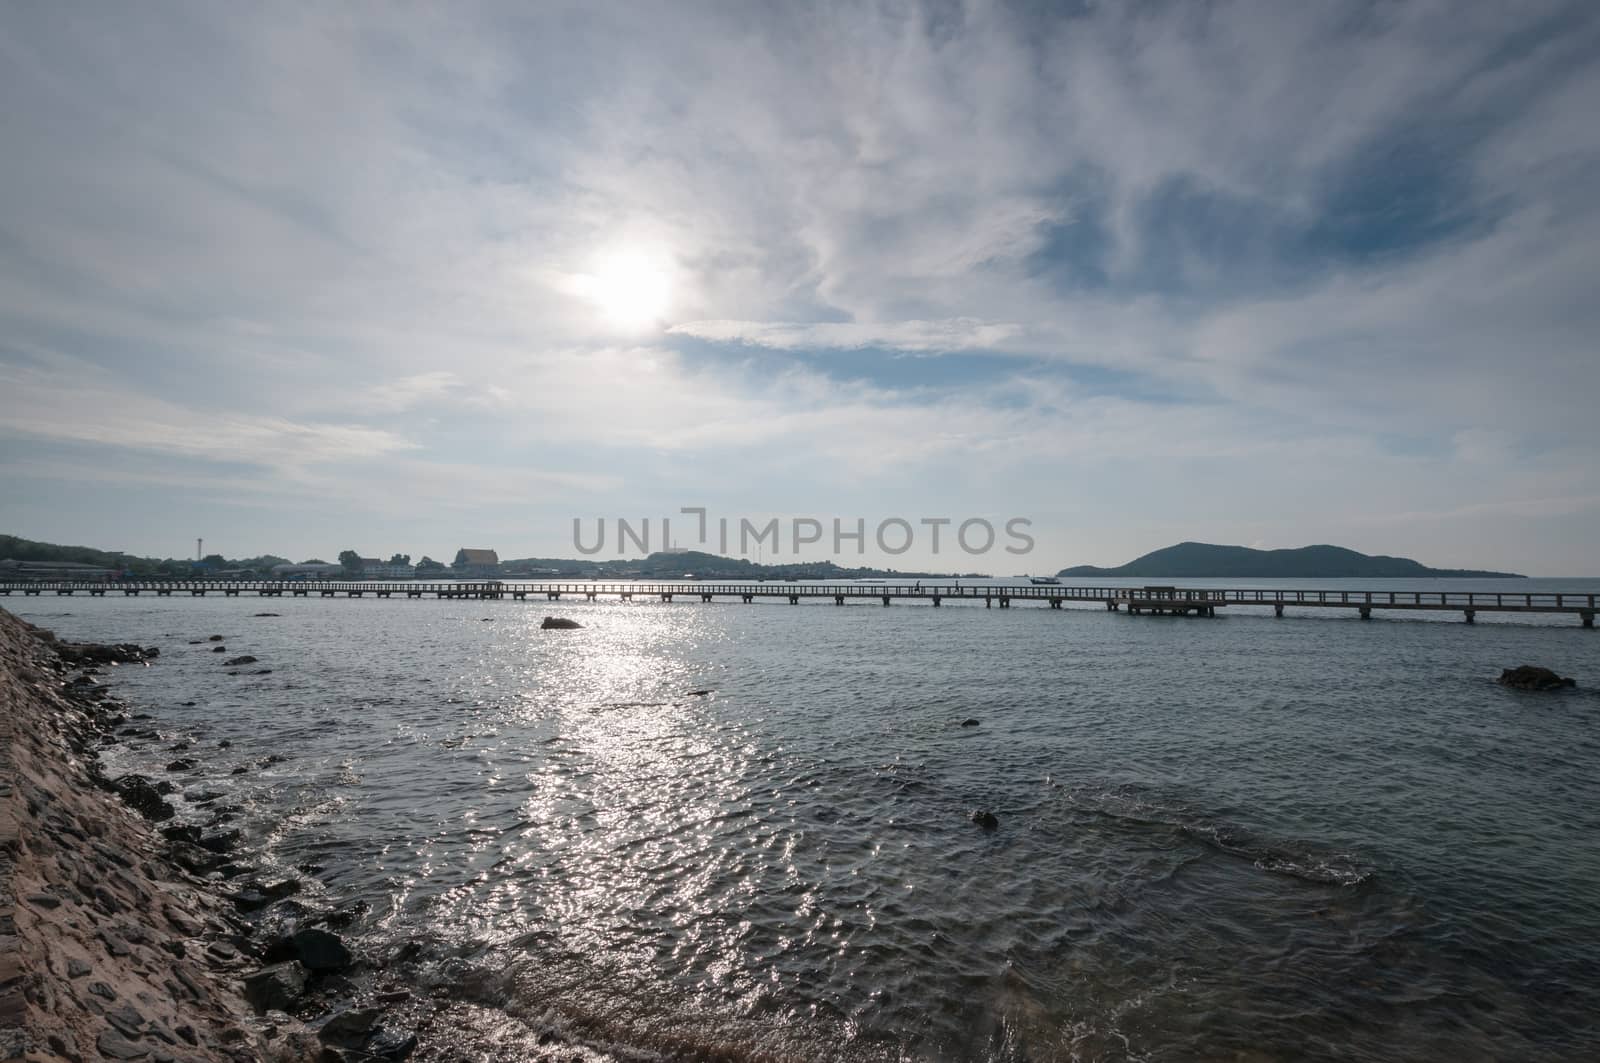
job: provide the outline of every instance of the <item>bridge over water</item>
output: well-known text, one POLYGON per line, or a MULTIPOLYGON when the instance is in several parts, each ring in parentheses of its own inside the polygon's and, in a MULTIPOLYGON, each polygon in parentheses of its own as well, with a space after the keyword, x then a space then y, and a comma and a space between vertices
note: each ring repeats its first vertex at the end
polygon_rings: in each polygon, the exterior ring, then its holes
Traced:
POLYGON ((17 581, 0 583, 0 595, 173 596, 344 597, 547 600, 579 599, 736 601, 779 600, 795 605, 808 600, 832 600, 834 604, 907 601, 940 606, 946 601, 984 603, 985 607, 1009 608, 1015 603, 1033 603, 1059 609, 1066 603, 1099 603, 1109 610, 1154 614, 1211 616, 1228 606, 1271 607, 1280 618, 1289 609, 1354 610, 1365 620, 1375 611, 1460 613, 1471 624, 1478 613, 1571 614, 1592 629, 1600 598, 1596 593, 1375 590, 1287 590, 1188 588, 1174 586, 1114 587, 978 583, 864 582, 514 581, 484 580, 453 582, 126 580, 105 582, 17 581))

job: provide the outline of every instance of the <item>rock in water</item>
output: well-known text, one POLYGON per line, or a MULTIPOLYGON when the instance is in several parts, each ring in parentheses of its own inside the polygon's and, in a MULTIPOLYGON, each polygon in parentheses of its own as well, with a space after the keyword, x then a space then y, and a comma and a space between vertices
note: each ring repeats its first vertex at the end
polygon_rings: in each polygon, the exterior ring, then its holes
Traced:
POLYGON ((354 961, 349 949, 338 935, 316 928, 306 928, 298 931, 291 936, 290 943, 301 963, 311 971, 337 971, 349 968, 354 961))
POLYGON ((1551 670, 1536 666, 1524 665, 1516 668, 1503 670, 1498 682, 1503 685, 1521 690, 1544 691, 1576 687, 1575 679, 1562 677, 1551 670))
POLYGON ((336 1045, 358 1047, 365 1042, 377 1021, 383 1014, 382 1009, 371 1007, 352 1007, 335 1013, 325 1020, 317 1030, 319 1041, 336 1045))
POLYGON ((260 1013, 272 1010, 287 1010, 304 991, 308 978, 307 972, 298 962, 290 961, 269 966, 247 977, 244 982, 244 994, 246 1001, 260 1013))
POLYGON ((418 1039, 414 1031, 383 1027, 379 1027, 364 1047, 370 1055, 383 1060, 406 1060, 418 1048, 418 1039))
POLYGON ((985 810, 977 810, 970 815, 973 823, 978 825, 987 831, 992 831, 997 829, 999 825, 999 820, 992 812, 985 810))
POLYGON ((575 621, 567 618, 553 617, 546 616, 541 625, 541 629, 578 629, 583 626, 575 621))
POLYGON ((223 662, 225 666, 236 666, 254 663, 257 663, 258 658, 252 655, 242 655, 237 657, 231 658, 223 662))
POLYGON ((965 728, 968 727, 975 727, 980 726, 980 721, 975 718, 967 718, 961 722, 960 726, 965 728))
POLYGON ((163 799, 163 794, 149 779, 140 775, 134 774, 118 778, 112 785, 115 790, 130 807, 149 820, 158 822, 173 818, 175 811, 172 805, 163 799))

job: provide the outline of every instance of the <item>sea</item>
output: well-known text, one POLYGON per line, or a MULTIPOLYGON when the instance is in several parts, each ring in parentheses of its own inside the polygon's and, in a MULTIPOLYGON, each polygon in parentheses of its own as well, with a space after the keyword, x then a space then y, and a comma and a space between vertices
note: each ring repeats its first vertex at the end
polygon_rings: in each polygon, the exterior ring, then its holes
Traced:
MULTIPOLYGON (((841 1060, 1567 1060, 1600 1058, 1600 634, 1568 616, 1396 613, 1226 607, 1214 618, 1153 616, 1075 607, 765 602, 144 597, 9 598, 1 605, 68 638, 159 645, 158 663, 114 670, 108 681, 169 740, 189 740, 202 765, 178 781, 238 805, 250 860, 309 880, 306 900, 359 912, 344 934, 448 1011, 451 1047, 425 1035, 421 1059, 592 1059, 841 1060), (1525 663, 1577 678, 1577 689, 1535 695, 1497 685, 1501 670, 1525 663), (549 613, 578 620, 581 630, 541 630, 549 613)), ((1489 581, 1177 581, 1186 586, 1600 592, 1600 579, 1489 581)), ((110 770, 162 773, 166 745, 129 743, 106 752, 110 770)))

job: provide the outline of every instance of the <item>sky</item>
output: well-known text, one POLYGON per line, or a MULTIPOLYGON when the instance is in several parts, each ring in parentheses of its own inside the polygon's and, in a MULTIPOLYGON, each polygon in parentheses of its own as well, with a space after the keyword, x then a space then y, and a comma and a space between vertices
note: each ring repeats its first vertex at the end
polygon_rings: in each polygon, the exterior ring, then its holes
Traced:
POLYGON ((696 506, 716 521, 817 520, 827 531, 802 557, 1010 574, 1122 561, 1183 539, 1277 548, 1317 543, 1536 575, 1600 575, 1600 297, 1600 7, 1588 2, 834 3, 181 4, 17 2, 0 11, 0 532, 157 556, 282 554, 452 557, 459 546, 496 548, 502 557, 575 556, 574 529, 624 519, 698 549, 696 506), (950 530, 972 519, 1001 531, 987 555, 952 549, 950 530), (1025 519, 1032 552, 1006 555, 1005 521, 1025 519), (831 543, 833 519, 866 539, 831 543))

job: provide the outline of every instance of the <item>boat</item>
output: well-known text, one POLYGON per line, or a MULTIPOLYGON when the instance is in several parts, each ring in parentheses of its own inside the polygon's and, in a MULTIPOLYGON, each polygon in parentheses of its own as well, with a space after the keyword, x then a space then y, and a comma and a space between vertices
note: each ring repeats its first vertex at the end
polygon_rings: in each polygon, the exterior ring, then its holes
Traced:
POLYGON ((1050 576, 1030 576, 1028 581, 1032 584, 1037 585, 1060 586, 1060 579, 1050 576))

